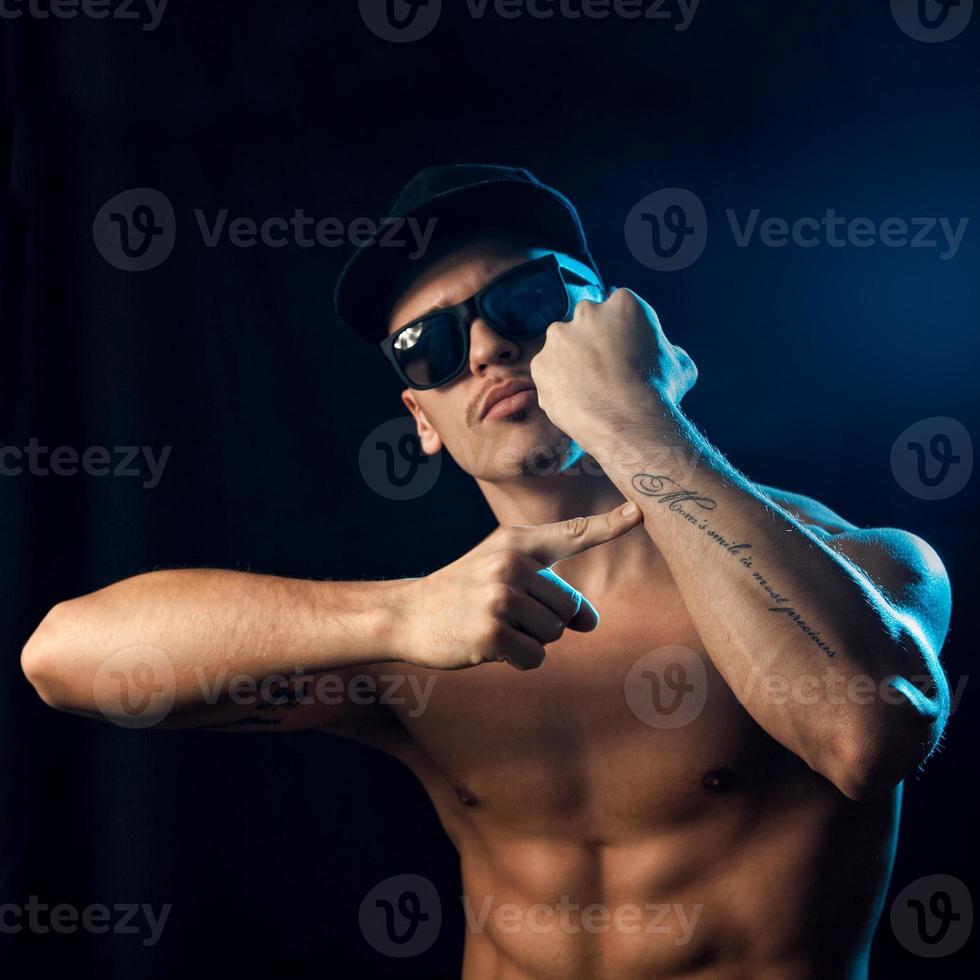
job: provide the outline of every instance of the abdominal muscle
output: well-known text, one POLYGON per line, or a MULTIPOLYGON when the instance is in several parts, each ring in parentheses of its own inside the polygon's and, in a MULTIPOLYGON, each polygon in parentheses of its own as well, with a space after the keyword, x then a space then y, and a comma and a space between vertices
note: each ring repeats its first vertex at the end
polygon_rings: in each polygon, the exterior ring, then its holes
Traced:
POLYGON ((862 977, 873 916, 888 870, 891 851, 869 848, 869 828, 854 827, 826 812, 819 815, 789 810, 777 818, 715 815, 675 830, 618 842, 497 837, 492 832, 460 838, 463 890, 461 898, 466 934, 463 980, 480 980, 680 978, 722 977, 728 980, 791 980, 862 977))

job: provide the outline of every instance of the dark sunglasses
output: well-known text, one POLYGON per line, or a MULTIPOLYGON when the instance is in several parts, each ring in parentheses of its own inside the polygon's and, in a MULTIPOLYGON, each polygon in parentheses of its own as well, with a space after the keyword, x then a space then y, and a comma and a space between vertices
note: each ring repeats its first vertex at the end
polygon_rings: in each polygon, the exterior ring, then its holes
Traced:
POLYGON ((605 295, 603 288, 561 265, 556 255, 550 254, 511 269, 490 282, 472 297, 454 306, 439 309, 414 320, 383 340, 379 347, 401 379, 409 388, 426 390, 445 384, 458 376, 469 362, 471 320, 481 316, 501 336, 514 341, 524 341, 543 335, 552 322, 569 320, 574 305, 568 286, 592 287, 605 295))

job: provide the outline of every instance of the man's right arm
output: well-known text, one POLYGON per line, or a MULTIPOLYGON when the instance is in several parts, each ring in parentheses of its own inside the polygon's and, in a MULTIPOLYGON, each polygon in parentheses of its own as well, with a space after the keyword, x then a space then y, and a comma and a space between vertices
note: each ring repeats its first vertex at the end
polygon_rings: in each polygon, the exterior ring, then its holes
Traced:
POLYGON ((90 594, 58 604, 46 616, 23 649, 22 670, 45 702, 57 709, 132 727, 132 705, 138 706, 142 690, 162 687, 172 706, 153 727, 285 731, 349 722, 357 707, 335 692, 346 689, 346 678, 367 665, 401 659, 398 646, 402 597, 408 580, 361 582, 310 581, 223 570, 191 569, 152 572, 126 579, 90 594), (324 697, 316 697, 316 683, 325 674, 336 674, 338 681, 324 697))
POLYGON ((64 711, 132 727, 295 730, 361 724, 380 713, 366 713, 364 692, 351 692, 349 682, 369 665, 400 661, 427 669, 458 670, 503 660, 522 670, 538 667, 546 656, 545 645, 557 640, 567 628, 590 632, 599 622, 590 602, 552 571, 550 565, 623 535, 640 523, 639 511, 627 517, 618 507, 609 513, 536 526, 500 528, 458 560, 424 578, 360 582, 310 581, 222 570, 170 570, 142 574, 53 607, 28 641, 20 658, 24 672, 46 704, 64 711))

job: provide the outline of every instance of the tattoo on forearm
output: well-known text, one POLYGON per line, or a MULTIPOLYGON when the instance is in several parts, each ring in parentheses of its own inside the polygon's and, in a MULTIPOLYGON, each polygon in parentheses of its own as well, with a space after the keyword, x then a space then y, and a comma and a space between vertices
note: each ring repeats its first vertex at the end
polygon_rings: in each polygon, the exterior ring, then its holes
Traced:
POLYGON ((746 551, 753 546, 748 542, 738 543, 731 541, 710 525, 709 518, 683 506, 692 504, 706 512, 715 511, 717 504, 715 500, 683 487, 670 477, 639 472, 631 480, 632 487, 638 492, 646 496, 655 498, 669 510, 694 526, 730 554, 737 558, 740 564, 750 572, 753 579, 775 605, 769 607, 768 612, 786 614, 806 636, 830 657, 836 656, 837 652, 823 640, 818 632, 812 628, 792 605, 790 599, 776 591, 761 573, 753 569, 753 556, 746 551))
POLYGON ((269 713, 273 713, 280 710, 291 711, 303 704, 309 704, 314 678, 310 677, 292 678, 300 683, 293 686, 286 682, 274 683, 272 679, 266 681, 268 697, 258 702, 247 714, 231 721, 203 726, 199 726, 203 730, 217 730, 253 726, 260 728, 277 726, 283 723, 283 717, 271 717, 269 713))
POLYGON ((633 487, 640 492, 648 496, 660 498, 661 503, 667 504, 670 510, 684 514, 690 520, 697 521, 686 513, 681 506, 682 501, 692 501, 705 510, 714 510, 717 504, 713 499, 699 495, 695 492, 684 489, 677 482, 666 476, 656 476, 649 474, 641 473, 635 475, 632 480, 633 487))
POLYGON ((303 676, 291 678, 295 683, 291 686, 286 678, 281 683, 275 684, 269 682, 268 699, 260 702, 256 707, 255 711, 274 711, 281 708, 290 711, 304 704, 311 704, 312 690, 314 682, 314 677, 303 676))
POLYGON ((279 718, 259 718, 251 716, 254 712, 242 717, 228 722, 199 726, 199 730, 221 730, 247 726, 265 727, 276 726, 282 724, 283 719, 279 718))

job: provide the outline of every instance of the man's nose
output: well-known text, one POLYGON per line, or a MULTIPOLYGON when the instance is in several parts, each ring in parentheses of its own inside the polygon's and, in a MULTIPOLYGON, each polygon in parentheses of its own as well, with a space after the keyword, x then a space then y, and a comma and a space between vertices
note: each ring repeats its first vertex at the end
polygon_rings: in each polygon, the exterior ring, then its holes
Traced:
POLYGON ((513 364, 521 358, 521 350, 519 344, 500 335, 481 317, 476 317, 470 324, 470 371, 475 375, 482 375, 490 367, 502 363, 513 364))

